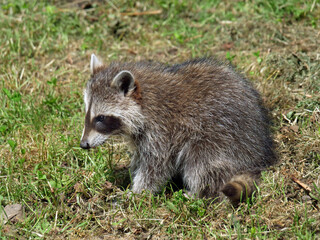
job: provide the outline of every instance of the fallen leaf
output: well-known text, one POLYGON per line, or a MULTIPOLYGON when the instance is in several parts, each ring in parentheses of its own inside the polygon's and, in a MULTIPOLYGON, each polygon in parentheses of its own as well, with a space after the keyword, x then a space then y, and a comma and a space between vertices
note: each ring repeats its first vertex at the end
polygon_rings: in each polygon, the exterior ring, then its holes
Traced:
POLYGON ((290 129, 295 132, 297 133, 299 130, 299 126, 295 125, 291 125, 293 126, 290 126, 290 129))
POLYGON ((222 49, 227 50, 229 50, 233 48, 234 47, 234 43, 233 42, 230 42, 222 44, 222 49))
POLYGON ((5 224, 9 221, 13 221, 14 222, 18 220, 22 220, 23 218, 23 208, 21 204, 14 204, 10 205, 7 205, 4 209, 0 209, 0 223, 1 221, 4 225, 5 224))

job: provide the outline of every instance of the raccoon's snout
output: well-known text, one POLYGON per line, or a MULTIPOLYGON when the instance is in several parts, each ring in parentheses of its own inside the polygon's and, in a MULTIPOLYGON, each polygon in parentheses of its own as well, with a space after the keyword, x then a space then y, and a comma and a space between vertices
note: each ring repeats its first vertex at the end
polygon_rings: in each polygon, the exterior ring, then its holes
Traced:
POLYGON ((83 149, 90 149, 90 146, 88 142, 89 141, 83 140, 80 142, 80 147, 83 149))

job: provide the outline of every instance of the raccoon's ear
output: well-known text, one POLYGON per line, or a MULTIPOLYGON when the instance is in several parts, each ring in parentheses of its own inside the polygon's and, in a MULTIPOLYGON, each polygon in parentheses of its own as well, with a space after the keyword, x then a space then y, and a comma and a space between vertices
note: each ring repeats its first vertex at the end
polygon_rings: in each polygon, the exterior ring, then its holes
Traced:
POLYGON ((91 57, 90 66, 91 74, 97 73, 96 72, 98 68, 103 66, 103 63, 97 58, 95 54, 92 54, 91 57))
POLYGON ((134 77, 131 72, 127 71, 121 71, 115 76, 111 83, 111 87, 115 88, 116 89, 120 92, 121 92, 125 95, 132 89, 135 87, 134 78, 134 77))

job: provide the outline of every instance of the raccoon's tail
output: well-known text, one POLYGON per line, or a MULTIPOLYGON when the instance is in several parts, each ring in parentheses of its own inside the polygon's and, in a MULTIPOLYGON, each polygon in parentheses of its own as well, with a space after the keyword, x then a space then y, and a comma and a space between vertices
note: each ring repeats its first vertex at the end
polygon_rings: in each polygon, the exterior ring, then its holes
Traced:
POLYGON ((229 182, 225 184, 221 191, 229 198, 232 204, 236 205, 240 203, 241 202, 246 201, 252 196, 253 192, 257 190, 257 184, 260 178, 262 172, 258 171, 257 172, 240 174, 241 175, 235 175, 229 182))

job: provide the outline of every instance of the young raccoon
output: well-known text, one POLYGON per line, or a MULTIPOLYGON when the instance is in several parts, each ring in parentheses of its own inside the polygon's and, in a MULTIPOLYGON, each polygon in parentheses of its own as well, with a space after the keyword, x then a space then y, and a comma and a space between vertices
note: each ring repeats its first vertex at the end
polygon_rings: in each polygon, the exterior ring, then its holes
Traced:
POLYGON ((249 82, 237 73, 229 66, 210 58, 197 59, 171 66, 150 62, 143 62, 113 63, 105 67, 96 56, 92 54, 90 67, 92 75, 84 92, 84 99, 86 107, 85 125, 80 146, 86 150, 104 143, 112 135, 123 135, 128 140, 133 151, 133 157, 131 163, 131 172, 133 176, 132 191, 136 193, 146 190, 157 193, 165 183, 177 175, 181 175, 185 187, 189 190, 189 194, 200 197, 211 198, 219 197, 222 191, 234 204, 250 196, 255 189, 255 182, 260 178, 260 172, 276 162, 276 158, 273 148, 273 142, 269 132, 269 124, 266 111, 262 105, 259 95, 249 82))

